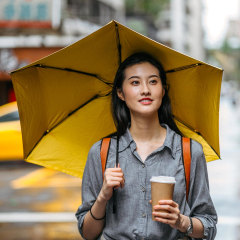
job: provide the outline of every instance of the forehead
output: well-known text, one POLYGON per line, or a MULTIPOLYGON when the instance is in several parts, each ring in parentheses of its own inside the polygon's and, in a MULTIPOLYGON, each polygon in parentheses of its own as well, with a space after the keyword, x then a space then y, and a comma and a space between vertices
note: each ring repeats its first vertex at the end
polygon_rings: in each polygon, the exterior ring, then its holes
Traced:
POLYGON ((143 75, 148 74, 155 74, 159 75, 159 70, 155 66, 148 62, 141 62, 143 63, 138 63, 127 67, 125 70, 125 76, 131 75, 133 74, 137 74, 135 75, 142 74, 140 75, 145 74, 143 75))

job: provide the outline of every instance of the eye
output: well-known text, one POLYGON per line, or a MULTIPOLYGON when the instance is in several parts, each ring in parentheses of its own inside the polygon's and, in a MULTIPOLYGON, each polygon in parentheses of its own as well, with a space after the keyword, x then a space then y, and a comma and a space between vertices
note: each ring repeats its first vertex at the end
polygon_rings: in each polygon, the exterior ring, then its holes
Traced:
POLYGON ((139 85, 139 81, 138 80, 134 80, 130 83, 135 86, 138 85, 139 85))
POLYGON ((153 84, 153 85, 158 83, 158 80, 156 79, 152 79, 148 82, 151 84, 153 84))

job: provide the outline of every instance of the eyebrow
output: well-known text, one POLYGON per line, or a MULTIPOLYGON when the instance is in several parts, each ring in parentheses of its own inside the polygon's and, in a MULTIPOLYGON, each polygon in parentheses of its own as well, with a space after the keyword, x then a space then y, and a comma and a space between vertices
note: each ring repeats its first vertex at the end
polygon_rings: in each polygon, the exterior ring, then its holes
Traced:
MULTIPOLYGON (((155 75, 150 75, 148 78, 156 77, 160 79, 160 76, 153 74, 155 75)), ((129 78, 127 79, 130 80, 133 78, 141 79, 140 78, 139 76, 132 76, 129 78)))

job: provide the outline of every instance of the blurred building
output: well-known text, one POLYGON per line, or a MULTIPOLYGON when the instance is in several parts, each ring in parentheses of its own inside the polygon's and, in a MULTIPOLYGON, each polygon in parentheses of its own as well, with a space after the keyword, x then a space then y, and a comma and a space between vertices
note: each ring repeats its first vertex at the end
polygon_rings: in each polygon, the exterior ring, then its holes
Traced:
POLYGON ((0 3, 0 105, 9 102, 14 101, 15 97, 9 73, 14 70, 46 56, 80 39, 93 32, 111 20, 115 19, 124 23, 124 0, 77 0, 79 1, 71 0, 1 0, 0 3))
POLYGON ((240 87, 240 19, 240 15, 239 13, 239 17, 234 19, 229 19, 228 24, 222 44, 221 48, 219 49, 213 49, 212 51, 212 55, 217 62, 220 66, 224 66, 224 80, 228 81, 232 81, 232 80, 236 81, 239 89, 240 87))
POLYGON ((225 39, 230 47, 234 49, 239 49, 240 47, 240 20, 238 19, 232 19, 228 21, 228 26, 226 34, 225 39))
POLYGON ((200 60, 204 61, 205 57, 205 52, 203 44, 203 28, 202 24, 203 4, 201 0, 170 0, 166 8, 159 16, 156 22, 158 29, 157 37, 159 41, 177 50, 200 60))

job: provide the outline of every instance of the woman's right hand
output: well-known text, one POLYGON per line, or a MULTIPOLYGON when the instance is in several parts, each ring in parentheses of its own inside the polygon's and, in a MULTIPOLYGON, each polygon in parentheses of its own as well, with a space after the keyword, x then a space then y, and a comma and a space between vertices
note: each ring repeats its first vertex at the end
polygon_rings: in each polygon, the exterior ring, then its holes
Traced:
POLYGON ((124 179, 124 175, 119 165, 117 166, 119 167, 112 168, 108 168, 105 170, 104 177, 103 185, 99 195, 100 198, 106 201, 107 201, 111 198, 113 193, 113 189, 116 189, 120 187, 123 188, 125 180, 124 179))

